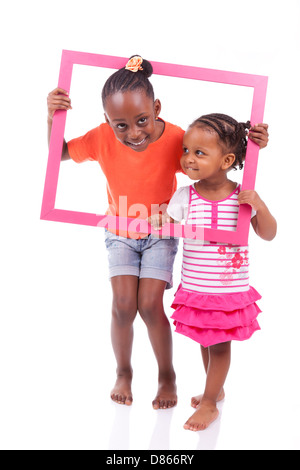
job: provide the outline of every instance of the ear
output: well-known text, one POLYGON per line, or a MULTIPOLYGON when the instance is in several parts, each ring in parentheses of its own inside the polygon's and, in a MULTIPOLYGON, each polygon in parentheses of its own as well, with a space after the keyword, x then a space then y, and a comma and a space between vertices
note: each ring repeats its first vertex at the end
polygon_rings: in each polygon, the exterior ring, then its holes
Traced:
POLYGON ((159 99, 156 99, 154 102, 154 111, 155 117, 156 119, 159 115, 161 111, 161 103, 159 99))
POLYGON ((231 153, 230 153, 223 156, 222 169, 225 170, 229 169, 234 163, 236 159, 236 158, 235 154, 231 153))

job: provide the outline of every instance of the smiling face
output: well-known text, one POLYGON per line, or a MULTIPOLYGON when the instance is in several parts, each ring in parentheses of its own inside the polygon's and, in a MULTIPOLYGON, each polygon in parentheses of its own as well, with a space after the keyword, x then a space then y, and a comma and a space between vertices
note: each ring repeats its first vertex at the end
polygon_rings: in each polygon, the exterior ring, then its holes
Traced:
POLYGON ((123 144, 138 152, 146 150, 149 144, 155 142, 161 135, 163 131, 163 122, 156 120, 161 110, 161 105, 159 100, 154 101, 142 90, 135 91, 119 92, 107 97, 105 103, 105 115, 106 121, 111 127, 116 138, 123 144))
POLYGON ((223 147, 221 145, 217 133, 207 128, 203 127, 193 126, 186 131, 183 140, 183 154, 181 158, 181 165, 184 172, 193 180, 207 180, 216 179, 220 176, 223 176, 225 171, 229 169, 235 159, 234 154, 227 154, 223 147))

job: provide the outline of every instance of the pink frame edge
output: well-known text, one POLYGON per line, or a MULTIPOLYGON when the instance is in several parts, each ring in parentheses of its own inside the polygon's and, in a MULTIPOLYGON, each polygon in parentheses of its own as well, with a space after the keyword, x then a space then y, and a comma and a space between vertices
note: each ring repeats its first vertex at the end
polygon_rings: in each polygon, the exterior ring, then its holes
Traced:
MULTIPOLYGON (((107 227, 111 225, 122 230, 127 229, 129 225, 134 219, 57 209, 55 207, 55 203, 63 142, 67 111, 57 111, 54 115, 50 142, 41 213, 40 218, 44 220, 61 222, 100 227, 107 227)), ((254 91, 250 121, 255 124, 263 121, 264 110, 267 90, 268 77, 262 76, 195 67, 191 66, 179 65, 151 61, 154 73, 159 75, 207 81, 242 86, 253 87, 254 91)), ((70 92, 72 73, 74 64, 116 69, 123 67, 127 63, 127 58, 63 50, 62 55, 58 86, 70 92)), ((206 228, 202 231, 203 239, 208 241, 228 243, 243 245, 247 244, 251 217, 251 207, 247 205, 240 206, 236 231, 231 231, 206 228)), ((242 190, 254 190, 258 160, 259 147, 249 140, 246 157, 242 186, 242 190)), ((140 233, 151 233, 181 237, 185 237, 185 226, 178 224, 166 224, 161 231, 154 230, 145 220, 140 220, 140 233)), ((189 233, 197 228, 189 226, 189 233)))

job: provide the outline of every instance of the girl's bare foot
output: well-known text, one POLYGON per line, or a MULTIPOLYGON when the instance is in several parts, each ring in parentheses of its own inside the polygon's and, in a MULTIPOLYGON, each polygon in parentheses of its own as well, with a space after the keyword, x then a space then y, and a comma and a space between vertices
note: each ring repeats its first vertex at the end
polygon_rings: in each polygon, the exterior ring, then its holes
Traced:
POLYGON ((124 404, 128 406, 132 405, 132 401, 133 401, 131 389, 132 375, 131 373, 121 373, 123 374, 118 374, 115 386, 111 392, 111 399, 115 402, 119 404, 124 404))
POLYGON ((214 421, 218 418, 219 412, 217 408, 215 403, 208 400, 202 398, 199 406, 196 411, 189 419, 184 425, 184 429, 194 431, 199 431, 204 430, 214 421))
POLYGON ((155 410, 160 409, 168 409, 173 407, 177 405, 177 389, 175 381, 175 373, 174 376, 166 378, 161 378, 159 381, 159 385, 157 395, 153 401, 152 405, 155 410))
MULTIPOLYGON (((199 396, 192 397, 191 402, 191 406, 194 408, 198 408, 200 404, 203 397, 203 395, 197 395, 199 396)), ((224 389, 222 389, 217 399, 217 402, 223 401, 225 397, 225 393, 224 389)))

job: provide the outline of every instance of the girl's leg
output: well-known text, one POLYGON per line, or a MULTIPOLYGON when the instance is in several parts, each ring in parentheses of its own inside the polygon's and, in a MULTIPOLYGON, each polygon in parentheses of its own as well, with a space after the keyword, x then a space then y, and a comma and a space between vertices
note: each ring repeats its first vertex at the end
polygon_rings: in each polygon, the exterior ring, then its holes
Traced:
POLYGON ((116 383, 111 393, 112 400, 118 403, 128 405, 132 405, 132 394, 131 389, 132 375, 131 358, 133 338, 133 323, 137 313, 137 305, 138 277, 134 276, 125 275, 123 276, 116 276, 111 278, 111 282, 113 291, 112 319, 111 328, 111 332, 112 344, 117 363, 117 378, 116 383))
MULTIPOLYGON (((205 371, 207 375, 207 373, 209 361, 209 348, 206 348, 200 345, 202 358, 205 371)), ((197 408, 200 404, 203 394, 201 394, 191 398, 191 405, 193 408, 197 408)), ((217 400, 218 402, 224 400, 225 396, 224 388, 222 388, 217 400)))
POLYGON ((197 431, 206 429, 218 416, 219 413, 216 404, 221 393, 229 370, 231 357, 231 342, 228 342, 208 347, 209 359, 207 373, 206 387, 199 406, 194 414, 189 419, 184 426, 185 429, 197 431))
POLYGON ((201 344, 200 346, 201 352, 203 364, 205 369, 206 374, 207 373, 209 362, 209 349, 204 347, 201 344))
POLYGON ((158 377, 159 385, 157 395, 152 404, 154 409, 164 409, 173 407, 177 404, 176 383, 176 377, 172 362, 172 337, 170 325, 163 308, 163 296, 167 282, 156 279, 144 278, 140 279, 138 293, 138 309, 141 316, 147 327, 150 340, 158 365, 158 377))

